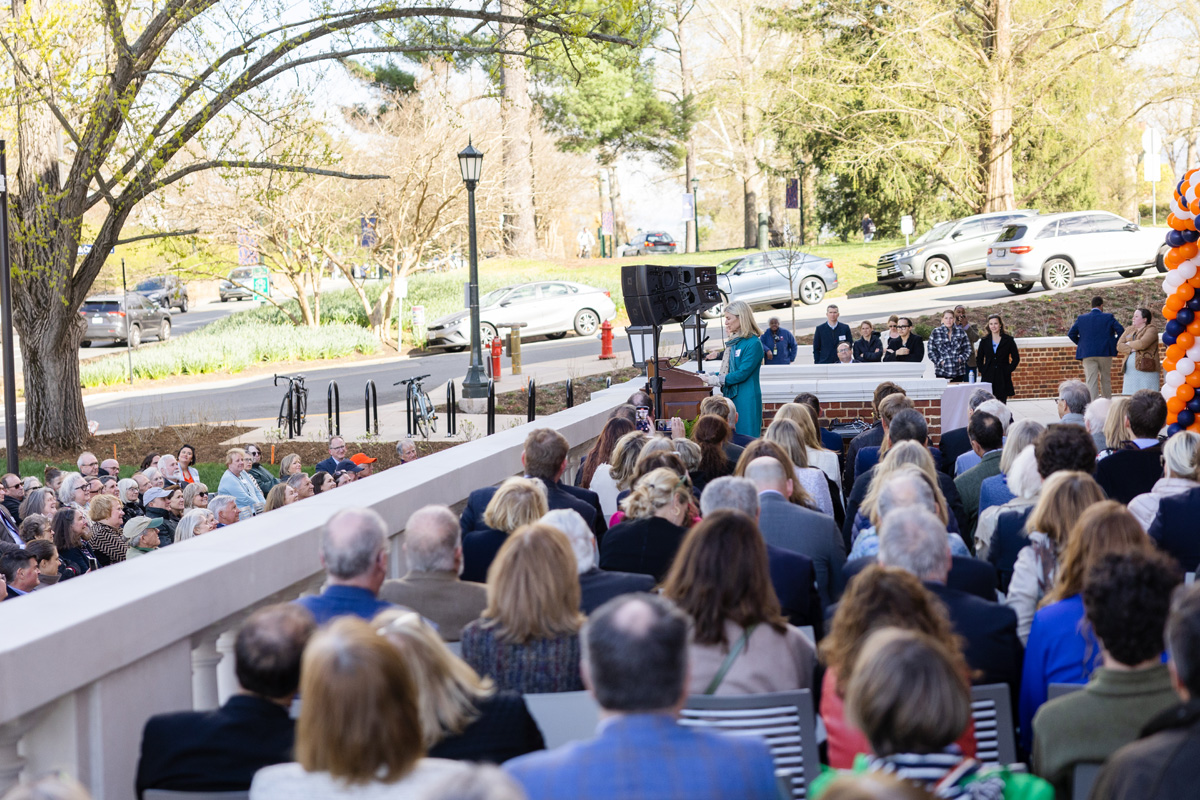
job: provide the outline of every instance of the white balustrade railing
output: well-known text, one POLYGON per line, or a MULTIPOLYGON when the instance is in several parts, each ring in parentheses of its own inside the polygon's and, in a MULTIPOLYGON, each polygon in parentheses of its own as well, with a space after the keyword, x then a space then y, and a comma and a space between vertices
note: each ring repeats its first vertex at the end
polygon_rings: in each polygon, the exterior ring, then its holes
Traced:
POLYGON ((422 458, 414 465, 381 473, 337 490, 168 548, 160 552, 74 579, 18 600, 0 603, 0 795, 21 776, 61 771, 79 778, 98 800, 124 800, 132 796, 142 728, 150 715, 178 710, 214 708, 237 690, 232 661, 233 636, 240 621, 255 608, 319 590, 324 578, 318 555, 319 535, 326 520, 341 507, 364 506, 378 511, 392 528, 392 575, 404 573, 399 537, 407 516, 427 503, 460 504, 474 488, 493 485, 520 471, 523 440, 532 428, 552 427, 572 443, 571 465, 600 432, 609 415, 642 382, 636 381, 596 393, 589 403, 422 458))

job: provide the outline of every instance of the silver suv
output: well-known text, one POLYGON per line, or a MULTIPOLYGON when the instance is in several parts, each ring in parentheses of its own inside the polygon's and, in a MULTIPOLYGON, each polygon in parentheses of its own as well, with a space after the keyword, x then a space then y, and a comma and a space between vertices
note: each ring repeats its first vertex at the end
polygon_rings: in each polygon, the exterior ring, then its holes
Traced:
POLYGON ((1024 217, 1037 215, 1037 210, 1017 210, 976 215, 937 224, 910 245, 883 254, 877 264, 877 282, 898 291, 911 289, 921 282, 934 287, 946 286, 954 276, 983 273, 986 267, 987 247, 1007 224, 1024 217))
POLYGON ((838 288, 838 279, 832 260, 795 250, 781 249, 754 253, 730 259, 717 266, 717 282, 723 302, 703 314, 707 319, 723 315, 725 303, 741 299, 753 306, 769 305, 775 308, 787 308, 796 298, 808 306, 819 303, 827 292, 838 288))
POLYGON ((986 277, 988 281, 1001 282, 1014 294, 1026 294, 1039 279, 1047 290, 1066 289, 1072 285, 1076 277, 1116 272, 1125 277, 1136 277, 1152 266, 1165 273, 1163 257, 1169 248, 1165 243, 1166 228, 1143 228, 1117 215, 1100 211, 1085 211, 1044 215, 1008 225, 988 250, 986 277))

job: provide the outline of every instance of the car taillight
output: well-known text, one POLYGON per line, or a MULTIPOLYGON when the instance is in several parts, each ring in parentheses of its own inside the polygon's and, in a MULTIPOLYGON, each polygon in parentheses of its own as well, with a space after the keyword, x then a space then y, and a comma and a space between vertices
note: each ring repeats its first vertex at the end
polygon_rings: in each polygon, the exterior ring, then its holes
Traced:
POLYGON ((123 317, 127 314, 123 311, 114 311, 110 312, 107 312, 108 316, 114 316, 123 317))
POLYGON ((611 293, 609 290, 605 290, 604 292, 605 296, 611 299, 611 293))
POLYGON ((1018 246, 1010 248, 1009 252, 1012 254, 1023 254, 1031 252, 1033 248, 1032 246, 1018 246))
POLYGON ((834 264, 832 260, 828 260, 824 263, 828 269, 833 270, 834 268, 834 264))

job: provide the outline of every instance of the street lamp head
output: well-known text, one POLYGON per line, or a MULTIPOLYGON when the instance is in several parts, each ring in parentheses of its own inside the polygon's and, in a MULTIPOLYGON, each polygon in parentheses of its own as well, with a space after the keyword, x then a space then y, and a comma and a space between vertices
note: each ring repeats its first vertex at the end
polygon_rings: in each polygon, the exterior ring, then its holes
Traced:
POLYGON ((474 148, 470 141, 468 146, 458 154, 462 179, 471 187, 480 180, 482 165, 483 153, 474 148))

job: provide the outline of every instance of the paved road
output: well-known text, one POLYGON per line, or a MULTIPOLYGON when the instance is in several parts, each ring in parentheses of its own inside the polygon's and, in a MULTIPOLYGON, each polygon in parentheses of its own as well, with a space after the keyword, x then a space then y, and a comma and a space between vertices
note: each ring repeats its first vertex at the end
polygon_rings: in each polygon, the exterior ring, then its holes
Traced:
MULTIPOLYGON (((98 421, 102 431, 204 420, 263 426, 275 421, 285 388, 272 386, 271 376, 192 385, 163 392, 115 393, 93 395, 85 399, 89 420, 98 421)), ((392 387, 394 381, 429 372, 426 389, 442 388, 450 379, 462 379, 470 358, 465 352, 431 354, 387 362, 304 369, 310 391, 309 421, 323 423, 328 381, 338 381, 343 416, 363 415, 363 394, 366 381, 375 380, 380 405, 401 400, 401 387, 392 387)), ((940 288, 919 289, 902 293, 887 292, 853 299, 837 298, 842 317, 852 328, 864 318, 879 322, 892 312, 915 316, 960 304, 970 307, 1014 299, 1001 285, 972 279, 940 288)), ((532 340, 523 345, 524 362, 531 365, 548 361, 596 358, 601 347, 595 338, 581 338, 572 334, 560 341, 532 340)), ((796 306, 796 330, 806 332, 824 320, 826 302, 813 306, 796 306)), ((178 317, 196 326, 228 312, 219 303, 178 317)), ((676 355, 683 345, 678 327, 663 332, 661 353, 676 355)), ((790 309, 756 312, 760 325, 775 314, 790 327, 790 309)), ((1100 288, 1125 281, 1122 278, 1078 280, 1075 285, 1100 288)), ((708 336, 720 340, 720 320, 709 321, 708 336)), ((622 331, 618 331, 614 347, 624 350, 628 346, 622 331)))

